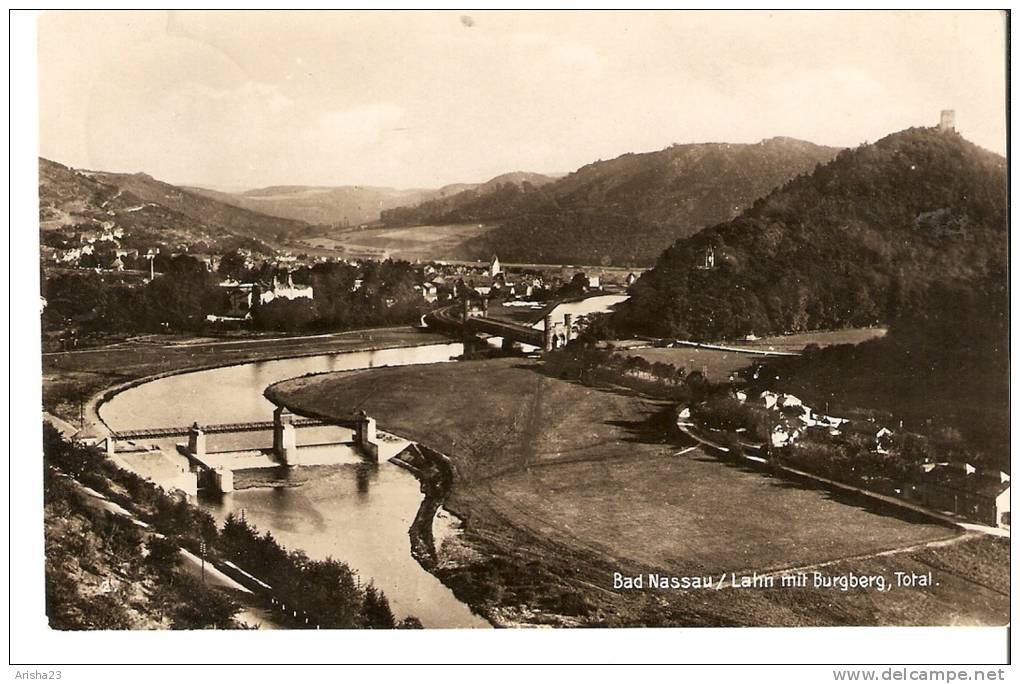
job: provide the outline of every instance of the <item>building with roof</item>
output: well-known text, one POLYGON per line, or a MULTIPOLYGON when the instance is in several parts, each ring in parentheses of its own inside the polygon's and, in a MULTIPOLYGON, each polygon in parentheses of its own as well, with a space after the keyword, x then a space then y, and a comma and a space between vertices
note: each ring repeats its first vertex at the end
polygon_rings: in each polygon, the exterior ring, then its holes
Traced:
POLYGON ((1007 473, 978 469, 969 463, 925 463, 905 491, 909 497, 932 509, 948 512, 984 524, 994 526, 1010 526, 1010 477, 1007 473))

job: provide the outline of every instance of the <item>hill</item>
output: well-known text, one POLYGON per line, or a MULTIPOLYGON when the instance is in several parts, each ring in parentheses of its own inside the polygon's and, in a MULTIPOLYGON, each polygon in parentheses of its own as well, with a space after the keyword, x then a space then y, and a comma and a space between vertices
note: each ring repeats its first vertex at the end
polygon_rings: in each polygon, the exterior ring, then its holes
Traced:
POLYGON ((511 172, 495 177, 480 185, 464 185, 445 186, 441 195, 412 206, 403 206, 381 211, 381 221, 388 226, 435 225, 476 222, 506 217, 529 209, 534 202, 541 201, 541 196, 534 191, 552 182, 554 178, 542 174, 526 172, 511 172))
POLYGON ((891 415, 909 430, 929 435, 941 460, 954 460, 1010 472, 1009 333, 1009 294, 1005 272, 992 273, 975 281, 938 280, 913 306, 893 319, 887 336, 857 345, 839 345, 773 361, 762 375, 771 389, 792 393, 813 405, 829 405, 835 413, 864 407, 891 415))
MULTIPOLYGON (((451 211, 468 198, 486 196, 506 184, 520 185, 526 182, 538 185, 551 181, 550 177, 528 172, 514 172, 499 176, 483 184, 452 184, 436 189, 398 189, 387 187, 361 186, 273 186, 233 193, 188 186, 188 191, 237 207, 277 217, 302 221, 322 227, 343 228, 378 222, 382 214, 410 205, 446 207, 445 211, 451 211)), ((319 234, 330 237, 330 231, 318 230, 319 234)))
POLYGON ((76 240, 76 234, 111 232, 119 228, 124 234, 123 243, 134 247, 210 243, 218 240, 224 236, 214 228, 159 203, 149 202, 117 186, 100 180, 92 174, 75 170, 40 157, 39 162, 39 217, 43 243, 55 246, 65 246, 76 240))
POLYGON ((508 261, 559 263, 646 264, 674 239, 690 235, 705 226, 734 217, 756 199, 799 173, 804 173, 835 156, 837 149, 788 138, 774 138, 750 145, 711 143, 672 146, 661 151, 624 155, 613 160, 593 162, 555 181, 538 184, 531 178, 519 178, 513 183, 489 182, 487 192, 473 189, 446 199, 383 212, 382 221, 390 225, 438 224, 501 221, 501 227, 463 245, 461 257, 481 258, 495 252, 508 261))
POLYGON ((236 208, 156 180, 144 174, 118 174, 73 169, 40 157, 39 168, 40 227, 49 242, 58 242, 79 232, 105 232, 120 229, 124 234, 122 242, 135 246, 178 245, 231 248, 243 245, 265 247, 264 242, 277 242, 301 236, 311 228, 307 224, 270 217, 236 208))
POLYGON ((307 222, 281 218, 238 207, 186 189, 157 180, 144 173, 126 174, 102 172, 86 172, 94 179, 118 189, 140 199, 144 202, 160 205, 184 215, 195 224, 215 234, 227 234, 241 237, 254 238, 271 243, 285 242, 308 234, 312 228, 307 222))
POLYGON ((677 241, 633 287, 632 297, 615 317, 615 325, 624 330, 664 336, 709 339, 864 325, 888 321, 913 307, 934 282, 951 280, 965 283, 1006 272, 1007 246, 1006 160, 968 142, 954 132, 915 127, 841 154, 808 176, 796 178, 759 201, 735 219, 707 229, 690 238, 677 241), (710 253, 715 265, 704 268, 710 253))

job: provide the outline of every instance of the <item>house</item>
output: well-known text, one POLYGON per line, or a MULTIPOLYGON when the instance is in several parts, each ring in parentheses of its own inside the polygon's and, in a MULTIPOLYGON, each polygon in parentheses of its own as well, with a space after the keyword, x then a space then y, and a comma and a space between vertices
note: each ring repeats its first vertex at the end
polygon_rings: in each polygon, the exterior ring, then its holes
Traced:
POLYGON ((803 407, 803 401, 794 395, 788 394, 783 394, 778 399, 777 403, 780 408, 798 408, 803 407))
POLYGON ((872 445, 872 449, 877 453, 888 454, 888 448, 892 446, 894 432, 869 420, 867 421, 847 421, 839 427, 843 434, 849 436, 855 436, 863 441, 872 445))
POLYGON ((73 248, 65 251, 62 254, 58 252, 55 256, 56 260, 65 263, 75 263, 81 258, 81 248, 73 248))
POLYGON ((220 287, 225 289, 227 296, 227 304, 225 316, 229 318, 239 318, 250 317, 252 305, 252 292, 255 287, 255 283, 241 283, 230 278, 220 283, 220 287))
POLYGON ((800 428, 797 428, 780 423, 774 426, 771 433, 771 440, 772 446, 777 448, 787 446, 793 443, 801 435, 802 431, 800 428))
POLYGON ((278 276, 274 276, 272 282, 268 287, 262 286, 258 288, 259 292, 259 304, 266 304, 274 300, 279 299, 295 300, 300 299, 313 299, 313 288, 309 285, 297 285, 293 283, 292 275, 288 273, 285 281, 281 281, 278 276))
POLYGON ((1010 476, 1003 472, 981 470, 967 463, 924 464, 904 490, 907 496, 930 508, 955 514, 986 525, 1008 527, 1010 523, 1010 476))
POLYGON ((277 299, 293 300, 314 298, 313 287, 306 285, 293 284, 292 276, 288 274, 286 281, 281 281, 276 275, 269 284, 263 282, 247 283, 241 283, 232 279, 227 279, 219 284, 227 293, 227 305, 224 315, 229 318, 250 318, 252 309, 257 306, 266 304, 277 299))
POLYGON ((433 282, 426 282, 420 285, 415 285, 414 289, 420 294, 424 301, 431 303, 437 301, 438 297, 438 288, 433 282))

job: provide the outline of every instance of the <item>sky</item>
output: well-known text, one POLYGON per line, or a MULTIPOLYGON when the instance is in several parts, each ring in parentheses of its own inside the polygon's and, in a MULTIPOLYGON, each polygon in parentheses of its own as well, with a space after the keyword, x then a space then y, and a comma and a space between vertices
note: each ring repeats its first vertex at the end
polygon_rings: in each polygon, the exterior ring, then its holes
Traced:
POLYGON ((73 167, 147 173, 167 182, 230 189, 283 185, 377 185, 409 188, 482 181, 508 171, 567 172, 596 160, 692 142, 751 142, 784 135, 827 145, 853 146, 911 126, 934 126, 942 109, 954 109, 960 134, 989 150, 1006 154, 1005 18, 999 12, 476 12, 45 12, 39 18, 40 155, 73 167))

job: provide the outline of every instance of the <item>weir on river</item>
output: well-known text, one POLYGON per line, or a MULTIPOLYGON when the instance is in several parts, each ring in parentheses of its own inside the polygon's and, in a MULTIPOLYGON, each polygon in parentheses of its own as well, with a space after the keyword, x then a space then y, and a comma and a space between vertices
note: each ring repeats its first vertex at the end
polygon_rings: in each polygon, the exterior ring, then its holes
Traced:
POLYGON ((347 421, 328 422, 304 417, 296 417, 282 406, 273 411, 273 421, 200 425, 196 422, 189 427, 158 427, 118 431, 112 431, 105 441, 108 456, 116 460, 119 448, 124 453, 160 450, 158 441, 165 438, 187 436, 187 442, 175 444, 176 450, 188 460, 189 468, 164 486, 178 489, 194 497, 202 485, 222 493, 234 492, 234 471, 317 465, 337 465, 349 462, 352 455, 375 461, 394 457, 409 445, 409 441, 377 431, 374 419, 362 412, 347 421), (271 433, 271 440, 264 436, 263 443, 240 449, 211 448, 206 436, 227 436, 240 433, 271 433), (299 428, 328 426, 348 428, 351 435, 326 441, 311 439, 298 441, 299 428))

